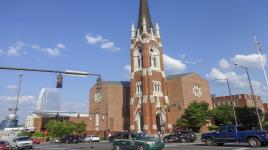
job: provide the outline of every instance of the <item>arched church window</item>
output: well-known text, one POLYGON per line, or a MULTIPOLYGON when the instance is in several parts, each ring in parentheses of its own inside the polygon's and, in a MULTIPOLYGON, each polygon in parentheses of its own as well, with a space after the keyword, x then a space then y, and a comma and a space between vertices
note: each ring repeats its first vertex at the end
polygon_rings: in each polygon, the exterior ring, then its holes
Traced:
POLYGON ((158 49, 154 46, 151 46, 150 51, 150 65, 153 69, 154 68, 160 69, 160 60, 159 53, 158 49))
POLYGON ((137 82, 136 85, 136 94, 142 94, 143 89, 142 84, 142 82, 137 82))
POLYGON ((142 49, 143 48, 139 47, 138 52, 138 69, 142 69, 142 58, 143 60, 142 55, 142 49))

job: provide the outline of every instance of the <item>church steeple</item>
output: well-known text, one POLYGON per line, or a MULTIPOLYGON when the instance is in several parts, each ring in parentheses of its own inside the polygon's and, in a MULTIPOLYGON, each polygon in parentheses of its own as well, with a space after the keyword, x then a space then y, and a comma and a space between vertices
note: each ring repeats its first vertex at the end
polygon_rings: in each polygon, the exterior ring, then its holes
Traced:
POLYGON ((148 5, 148 1, 146 0, 140 0, 139 16, 137 28, 141 31, 143 32, 143 25, 146 24, 146 29, 148 33, 149 31, 149 34, 152 28, 153 30, 153 26, 150 14, 149 6, 148 5))

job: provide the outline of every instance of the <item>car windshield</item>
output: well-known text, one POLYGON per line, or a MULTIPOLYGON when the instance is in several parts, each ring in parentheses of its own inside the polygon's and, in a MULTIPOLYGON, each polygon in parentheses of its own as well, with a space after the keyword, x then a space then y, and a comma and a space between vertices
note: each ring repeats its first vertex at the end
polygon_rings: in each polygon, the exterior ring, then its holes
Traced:
POLYGON ((16 141, 27 141, 31 139, 28 137, 20 137, 16 139, 18 140, 16 141))
POLYGON ((136 137, 143 138, 153 138, 155 137, 149 134, 140 133, 136 135, 138 136, 136 137))

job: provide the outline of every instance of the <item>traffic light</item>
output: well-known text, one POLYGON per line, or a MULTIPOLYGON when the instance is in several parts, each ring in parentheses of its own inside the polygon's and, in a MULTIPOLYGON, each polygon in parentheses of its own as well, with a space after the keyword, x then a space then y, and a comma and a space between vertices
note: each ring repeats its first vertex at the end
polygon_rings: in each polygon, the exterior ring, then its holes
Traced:
POLYGON ((57 77, 57 83, 56 88, 62 88, 62 86, 63 78, 61 74, 58 74, 57 77))

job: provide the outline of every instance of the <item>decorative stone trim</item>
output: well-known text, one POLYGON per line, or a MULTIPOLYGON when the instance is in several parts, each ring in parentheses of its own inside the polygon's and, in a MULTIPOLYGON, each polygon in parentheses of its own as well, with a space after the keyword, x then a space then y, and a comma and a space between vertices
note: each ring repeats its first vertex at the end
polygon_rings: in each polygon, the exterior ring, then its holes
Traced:
POLYGON ((166 75, 164 71, 161 71, 163 79, 164 78, 166 78, 166 75))
POLYGON ((147 75, 147 73, 146 69, 143 69, 143 71, 142 75, 145 76, 147 75))
POLYGON ((147 95, 143 96, 143 103, 147 103, 147 96, 145 96, 147 95))
POLYGON ((155 103, 155 100, 153 95, 150 95, 150 103, 155 103))
POLYGON ((162 47, 162 43, 160 42, 159 42, 159 47, 163 48, 162 47))
POLYGON ((148 125, 144 125, 144 129, 147 130, 148 130, 148 125))
POLYGON ((153 129, 156 130, 157 128, 156 124, 153 124, 153 129))
POLYGON ((132 106, 134 103, 134 98, 132 96, 130 99, 130 105, 132 106))
POLYGON ((149 67, 147 70, 148 75, 152 75, 152 71, 149 67))
POLYGON ((168 96, 164 96, 165 102, 167 104, 169 104, 169 100, 168 96))
POLYGON ((130 125, 130 130, 134 130, 134 125, 130 125))
POLYGON ((133 71, 130 75, 130 79, 133 80, 134 79, 134 75, 133 71))

